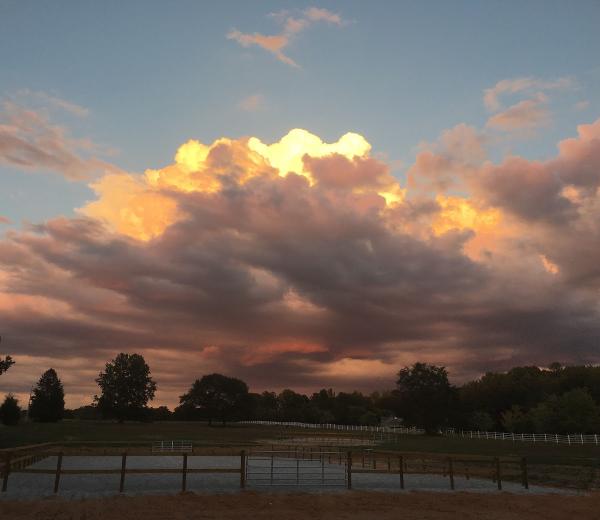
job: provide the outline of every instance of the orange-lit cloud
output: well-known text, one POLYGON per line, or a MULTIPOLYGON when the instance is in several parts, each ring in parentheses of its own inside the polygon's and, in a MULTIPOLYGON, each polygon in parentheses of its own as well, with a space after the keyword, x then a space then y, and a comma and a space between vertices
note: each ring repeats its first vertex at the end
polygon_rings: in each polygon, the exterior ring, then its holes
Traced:
POLYGON ((6 233, 0 240, 0 319, 4 346, 18 361, 2 379, 24 395, 49 362, 65 372, 85 356, 89 363, 79 379, 68 376, 67 392, 81 401, 97 392, 91 375, 119 351, 141 352, 148 358, 159 385, 159 402, 172 404, 192 381, 204 373, 218 371, 246 379, 254 390, 293 388, 314 390, 322 386, 324 376, 343 389, 390 388, 399 366, 419 360, 444 364, 461 377, 518 364, 541 364, 552 360, 599 362, 596 345, 600 329, 597 300, 600 283, 600 120, 579 127, 577 135, 559 143, 557 155, 541 162, 510 155, 495 163, 486 155, 487 139, 476 129, 462 124, 443 132, 437 142, 422 144, 405 185, 392 175, 388 164, 371 156, 371 146, 363 136, 349 132, 332 143, 297 128, 271 144, 254 137, 218 139, 208 145, 192 138, 179 147, 171 164, 140 173, 110 172, 91 183, 97 198, 81 209, 78 218, 59 218, 6 233))
POLYGON ((551 117, 550 113, 544 101, 541 97, 537 99, 530 99, 521 101, 503 111, 493 115, 488 120, 486 125, 491 128, 509 132, 514 131, 531 131, 539 127, 550 125, 551 117))
MULTIPOLYGON (((335 156, 352 162, 331 165, 334 171, 340 171, 338 183, 344 182, 349 190, 357 193, 372 192, 382 196, 388 204, 399 202, 403 196, 403 191, 384 165, 368 158, 371 146, 362 136, 349 132, 333 143, 326 143, 306 130, 294 129, 276 143, 266 144, 254 137, 237 140, 222 138, 208 145, 192 139, 180 146, 171 165, 161 169, 149 169, 141 176, 122 174, 107 175, 91 185, 99 198, 79 210, 82 214, 104 221, 118 232, 140 240, 149 240, 163 233, 166 228, 181 218, 182 212, 171 195, 175 192, 188 193, 217 193, 229 186, 245 184, 255 178, 283 177, 292 174, 303 176, 313 185, 317 180, 312 170, 323 172, 325 162, 314 162, 319 159, 335 160, 335 156)), ((322 183, 331 182, 321 179, 322 183)))
POLYGON ((296 68, 300 66, 291 58, 284 53, 284 49, 288 47, 295 36, 304 31, 314 23, 321 22, 341 26, 345 23, 339 14, 334 13, 322 8, 311 7, 296 14, 285 11, 270 14, 274 19, 283 26, 282 30, 279 34, 271 35, 266 35, 259 33, 243 33, 236 29, 229 31, 226 36, 228 39, 236 41, 243 47, 257 46, 275 55, 279 61, 296 68))

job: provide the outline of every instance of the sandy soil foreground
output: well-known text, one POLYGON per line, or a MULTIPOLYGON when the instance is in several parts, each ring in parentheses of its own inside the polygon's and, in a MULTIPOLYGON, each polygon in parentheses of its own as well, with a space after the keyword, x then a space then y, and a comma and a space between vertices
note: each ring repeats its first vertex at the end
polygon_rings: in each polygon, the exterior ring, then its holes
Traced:
POLYGON ((491 520, 526 519, 562 520, 572 518, 583 520, 600 518, 600 493, 580 496, 532 495, 453 493, 411 493, 395 494, 356 492, 337 494, 277 494, 247 492, 236 495, 206 495, 186 494, 170 496, 120 497, 74 501, 51 499, 23 502, 0 501, 0 518, 8 520, 32 519, 39 520, 120 520, 257 519, 272 520, 321 519, 325 520, 356 519, 398 520, 481 519, 491 520))

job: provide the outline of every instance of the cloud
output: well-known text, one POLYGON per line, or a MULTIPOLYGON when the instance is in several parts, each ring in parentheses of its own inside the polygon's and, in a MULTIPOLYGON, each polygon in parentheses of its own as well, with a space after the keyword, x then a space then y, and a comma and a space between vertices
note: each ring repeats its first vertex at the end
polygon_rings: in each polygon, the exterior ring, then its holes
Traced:
POLYGON ((257 111, 263 108, 265 102, 264 97, 260 94, 255 94, 247 97, 243 99, 238 103, 238 107, 243 111, 252 112, 257 111))
POLYGON ((411 189, 427 190, 437 192, 445 192, 460 185, 466 175, 487 158, 486 143, 486 137, 473 127, 463 123, 443 131, 437 143, 421 143, 419 152, 416 157, 414 164, 410 166, 407 172, 408 184, 411 189))
POLYGON ((8 217, 0 215, 0 224, 9 225, 13 222, 8 218, 8 217))
MULTIPOLYGON (((466 377, 516 364, 546 364, 552 360, 598 363, 600 264, 600 120, 579 127, 577 136, 560 142, 556 156, 540 162, 511 156, 496 164, 487 159, 479 133, 465 125, 454 127, 421 152, 444 161, 460 180, 461 190, 417 192, 391 176, 389 166, 370 155, 370 143, 360 134, 349 133, 330 143, 305 130, 296 129, 271 144, 254 137, 237 139, 221 138, 208 145, 193 139, 179 147, 171 164, 139 174, 107 174, 92 184, 98 196, 75 218, 58 218, 9 233, 0 240, 0 321, 3 325, 3 343, 18 362, 0 381, 4 388, 26 393, 40 373, 50 365, 69 378, 66 388, 70 405, 88 401, 97 390, 92 378, 118 351, 140 352, 148 359, 159 384, 158 402, 173 405, 183 390, 198 376, 215 370, 246 379, 254 391, 291 386, 308 392, 325 385, 346 389, 390 388, 397 368, 418 360, 447 364, 452 375, 466 377)), ((413 165, 413 174, 419 177, 421 165, 413 165)))
MULTIPOLYGON (((109 170, 117 170, 114 166, 97 158, 95 154, 101 150, 93 143, 86 139, 76 139, 70 136, 66 129, 50 121, 47 114, 42 110, 36 110, 16 104, 12 101, 3 101, 0 110, 0 163, 20 170, 33 171, 47 171, 59 174, 70 180, 84 180, 109 170)), ((60 101, 62 109, 69 105, 56 98, 52 98, 54 105, 60 101)), ((66 110, 75 110, 74 105, 66 110)))
POLYGON ((33 102, 37 102, 42 104, 42 106, 50 106, 67 112, 77 117, 83 118, 89 116, 89 109, 77 104, 47 93, 42 91, 32 91, 29 89, 21 89, 16 93, 15 97, 18 104, 29 104, 33 102))
POLYGON ((488 119, 486 126, 490 128, 507 132, 531 132, 537 128, 550 125, 551 115, 546 105, 546 101, 542 97, 535 99, 529 99, 521 101, 513 105, 501 112, 495 114, 488 119))
POLYGON ((531 77, 520 77, 522 78, 505 79, 498 82, 492 87, 484 90, 484 103, 487 109, 491 111, 498 111, 502 106, 500 100, 501 95, 523 93, 528 94, 554 90, 566 90, 574 87, 575 83, 573 79, 568 77, 562 77, 555 80, 547 80, 531 77))
POLYGON ((226 38, 237 42, 244 47, 258 46, 276 56, 279 61, 296 68, 300 68, 297 63, 283 52, 291 43, 294 37, 303 32, 312 25, 319 22, 323 22, 333 25, 341 26, 346 23, 340 16, 340 15, 321 8, 312 7, 293 15, 288 10, 270 14, 282 27, 281 33, 273 35, 266 35, 259 33, 243 33, 236 29, 233 29, 227 33, 226 38))
POLYGON ((591 103, 587 100, 582 100, 576 103, 575 102, 574 109, 577 111, 581 111, 586 109, 589 108, 590 104, 591 103))

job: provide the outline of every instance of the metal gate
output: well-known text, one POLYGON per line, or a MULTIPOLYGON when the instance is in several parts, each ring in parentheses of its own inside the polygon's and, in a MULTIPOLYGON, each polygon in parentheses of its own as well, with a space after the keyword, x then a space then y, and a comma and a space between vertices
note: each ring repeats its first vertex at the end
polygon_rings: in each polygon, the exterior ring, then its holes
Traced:
POLYGON ((247 455, 245 470, 247 486, 292 486, 321 487, 325 486, 346 487, 348 483, 348 465, 347 456, 337 451, 313 451, 308 458, 299 458, 297 450, 271 450, 269 451, 253 451, 247 455))

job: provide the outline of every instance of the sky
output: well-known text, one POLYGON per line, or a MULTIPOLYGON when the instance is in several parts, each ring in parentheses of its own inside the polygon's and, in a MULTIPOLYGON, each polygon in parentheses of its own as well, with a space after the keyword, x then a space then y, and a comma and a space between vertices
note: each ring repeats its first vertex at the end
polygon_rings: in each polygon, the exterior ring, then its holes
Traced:
POLYGON ((43 371, 53 366, 65 384, 68 406, 87 405, 98 390, 93 378, 119 352, 143 353, 159 386, 155 403, 173 406, 196 378, 215 371, 244 379, 253 391, 291 387, 308 393, 324 387, 366 391, 392 388, 398 369, 419 360, 446 366, 454 383, 521 364, 600 362, 600 61, 600 4, 596 1, 457 2, 427 1, 328 2, 62 1, 50 3, 0 0, 0 354, 11 354, 18 363, 0 378, 0 392, 15 392, 23 401, 43 371))

